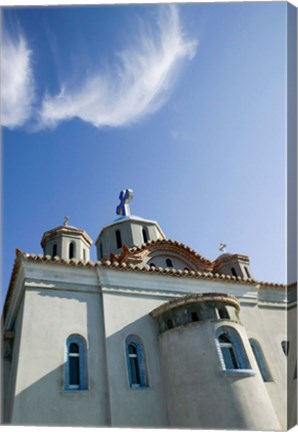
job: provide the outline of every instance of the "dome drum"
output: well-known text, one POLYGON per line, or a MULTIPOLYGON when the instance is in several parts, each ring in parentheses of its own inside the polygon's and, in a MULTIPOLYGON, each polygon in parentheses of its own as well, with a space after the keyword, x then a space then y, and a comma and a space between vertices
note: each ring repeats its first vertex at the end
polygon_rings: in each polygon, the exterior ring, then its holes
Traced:
POLYGON ((165 236, 157 222, 144 219, 134 216, 129 217, 125 216, 118 219, 111 224, 103 228, 98 237, 95 243, 97 250, 97 256, 98 260, 107 259, 109 258, 111 252, 118 255, 121 251, 123 246, 125 245, 129 247, 140 246, 150 241, 155 241, 161 239, 165 239, 165 236))
POLYGON ((57 256, 64 259, 71 259, 73 258, 85 261, 89 261, 90 257, 90 248, 92 244, 92 240, 84 230, 65 224, 64 225, 45 232, 42 238, 41 243, 44 253, 44 255, 48 255, 53 258, 57 256))
POLYGON ((223 294, 193 294, 195 295, 186 296, 162 305, 151 312, 151 316, 157 320, 159 335, 174 328, 184 326, 191 325, 210 320, 226 320, 240 323, 238 312, 240 308, 238 300, 234 297, 223 294))

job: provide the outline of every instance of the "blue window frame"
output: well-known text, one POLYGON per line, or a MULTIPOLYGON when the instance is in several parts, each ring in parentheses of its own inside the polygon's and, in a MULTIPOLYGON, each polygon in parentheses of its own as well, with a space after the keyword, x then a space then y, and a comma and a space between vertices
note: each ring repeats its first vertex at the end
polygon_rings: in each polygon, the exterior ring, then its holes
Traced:
POLYGON ((82 336, 78 335, 72 335, 67 338, 66 344, 66 353, 65 376, 65 390, 85 390, 88 388, 87 377, 87 364, 86 354, 87 356, 86 341, 82 336))
POLYGON ((222 326, 217 329, 215 337, 219 358, 222 366, 223 371, 227 373, 245 373, 250 375, 254 375, 256 373, 252 370, 245 350, 240 336, 237 331, 233 328, 228 326, 222 326))
POLYGON ((135 388, 148 387, 148 378, 147 374, 145 357, 143 344, 141 340, 138 336, 134 335, 129 335, 126 339, 126 352, 128 372, 129 384, 130 388, 135 388))
POLYGON ((228 335, 224 334, 221 334, 218 339, 222 355, 224 361, 225 369, 240 369, 241 367, 236 355, 235 349, 228 335))
POLYGON ((253 352, 261 374, 264 381, 264 382, 268 382, 272 381, 272 376, 271 376, 269 368, 263 353, 263 351, 259 343, 256 339, 250 338, 249 341, 253 352))

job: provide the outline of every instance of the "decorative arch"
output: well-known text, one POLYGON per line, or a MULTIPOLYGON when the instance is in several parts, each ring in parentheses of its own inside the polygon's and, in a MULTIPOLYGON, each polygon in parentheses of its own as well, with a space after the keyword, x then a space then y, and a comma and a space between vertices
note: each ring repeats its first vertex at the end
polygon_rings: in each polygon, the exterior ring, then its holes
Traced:
POLYGON ((224 371, 251 370, 251 368, 243 343, 239 334, 233 327, 226 326, 222 326, 216 330, 215 339, 216 344, 220 362, 224 371))
POLYGON ((122 252, 119 254, 110 253, 110 260, 113 262, 138 264, 146 261, 147 263, 160 261, 164 264, 157 265, 163 268, 166 264, 165 260, 170 257, 180 262, 182 270, 186 269, 189 271, 194 271, 211 272, 213 268, 212 266, 212 262, 204 258, 193 250, 183 244, 169 240, 161 239, 157 239, 159 240, 151 241, 139 247, 133 247, 129 248, 124 244, 122 247, 122 252))

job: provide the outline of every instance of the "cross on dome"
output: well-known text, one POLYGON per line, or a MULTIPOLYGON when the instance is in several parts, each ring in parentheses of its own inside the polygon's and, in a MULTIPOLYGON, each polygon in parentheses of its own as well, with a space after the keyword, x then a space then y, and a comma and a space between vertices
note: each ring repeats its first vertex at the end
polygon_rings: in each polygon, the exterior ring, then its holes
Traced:
POLYGON ((226 249, 227 245, 223 243, 220 243, 219 250, 225 253, 226 251, 226 249))
POLYGON ((130 214, 130 210, 129 203, 133 197, 133 190, 129 189, 127 189, 121 191, 119 196, 120 202, 116 209, 116 214, 123 216, 129 216, 130 214))

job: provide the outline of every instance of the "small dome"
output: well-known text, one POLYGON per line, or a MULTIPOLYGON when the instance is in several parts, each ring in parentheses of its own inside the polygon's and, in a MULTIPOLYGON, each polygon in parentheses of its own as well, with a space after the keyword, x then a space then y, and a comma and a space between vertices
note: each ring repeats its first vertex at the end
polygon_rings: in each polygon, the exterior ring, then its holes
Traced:
POLYGON ((159 225, 156 221, 149 220, 136 216, 131 215, 129 203, 133 197, 133 192, 130 188, 125 190, 121 191, 119 196, 120 202, 116 209, 116 213, 118 216, 112 223, 103 227, 95 242, 97 249, 97 256, 99 260, 108 259, 111 253, 116 254, 120 253, 124 245, 129 248, 142 245, 148 242, 166 238, 159 225))
POLYGON ((41 246, 44 248, 46 244, 49 240, 54 238, 58 236, 59 235, 64 235, 62 234, 69 235, 82 236, 85 240, 87 244, 92 245, 92 240, 87 233, 83 229, 74 227, 75 226, 64 225, 60 225, 62 226, 57 227, 45 232, 43 235, 41 242, 41 246))
POLYGON ((45 232, 42 237, 41 244, 45 255, 49 255, 53 257, 57 256, 64 259, 76 259, 86 261, 90 260, 90 248, 92 244, 92 240, 89 236, 83 229, 68 225, 68 218, 65 216, 64 224, 45 232))
POLYGON ((235 254, 224 252, 226 253, 220 254, 222 255, 218 256, 216 260, 222 259, 233 256, 235 254))

